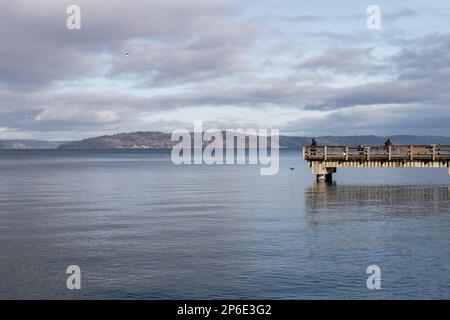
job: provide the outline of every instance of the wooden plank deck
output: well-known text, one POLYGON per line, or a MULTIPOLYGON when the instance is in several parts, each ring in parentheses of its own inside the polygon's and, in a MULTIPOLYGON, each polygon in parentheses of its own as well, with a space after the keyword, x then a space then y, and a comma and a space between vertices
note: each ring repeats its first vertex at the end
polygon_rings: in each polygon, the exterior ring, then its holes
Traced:
POLYGON ((450 145, 397 145, 393 146, 308 146, 303 148, 303 158, 308 161, 313 173, 317 175, 317 180, 332 181, 332 173, 336 172, 336 167, 359 168, 379 167, 388 168, 396 167, 421 168, 447 168, 450 175, 450 145))

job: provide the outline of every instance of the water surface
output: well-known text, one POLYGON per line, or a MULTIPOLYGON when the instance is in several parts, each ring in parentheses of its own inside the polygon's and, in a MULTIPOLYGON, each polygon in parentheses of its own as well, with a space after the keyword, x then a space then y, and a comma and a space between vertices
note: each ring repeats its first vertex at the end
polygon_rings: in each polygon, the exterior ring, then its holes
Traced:
POLYGON ((246 165, 216 166, 174 166, 167 151, 125 151, 0 151, 0 298, 50 299, 97 298, 179 299, 184 298, 327 299, 367 298, 371 299, 450 298, 450 179, 445 169, 338 169, 333 185, 318 185, 298 151, 282 151, 280 173, 274 176, 260 176, 258 167, 246 165), (82 291, 69 291, 66 287, 66 268, 74 263, 82 269, 82 291), (372 264, 380 265, 382 272, 382 290, 372 291, 366 288, 366 267, 372 264))

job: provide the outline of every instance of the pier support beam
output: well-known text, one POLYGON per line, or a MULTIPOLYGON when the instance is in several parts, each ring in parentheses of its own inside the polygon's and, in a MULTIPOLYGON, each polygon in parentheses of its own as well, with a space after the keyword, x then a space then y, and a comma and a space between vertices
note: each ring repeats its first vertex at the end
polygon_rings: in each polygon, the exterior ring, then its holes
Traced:
POLYGON ((332 182, 332 173, 327 173, 329 174, 317 174, 316 177, 316 181, 319 182, 332 182))
POLYGON ((316 175, 316 178, 317 182, 332 182, 332 174, 336 172, 336 167, 327 167, 321 162, 311 162, 312 173, 316 175))

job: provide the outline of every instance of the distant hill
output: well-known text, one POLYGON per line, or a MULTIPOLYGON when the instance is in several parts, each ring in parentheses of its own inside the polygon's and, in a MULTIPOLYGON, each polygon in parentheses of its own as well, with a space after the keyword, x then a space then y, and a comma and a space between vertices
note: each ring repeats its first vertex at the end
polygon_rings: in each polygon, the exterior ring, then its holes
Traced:
MULTIPOLYGON (((63 144, 58 148, 65 149, 125 149, 142 148, 155 149, 170 148, 178 142, 171 142, 171 134, 159 132, 136 132, 132 133, 124 133, 81 140, 63 144)), ((387 139, 387 137, 375 136, 335 136, 316 137, 319 145, 382 145, 387 139)), ((428 136, 397 135, 389 137, 394 144, 446 144, 450 145, 450 137, 428 136)), ((280 136, 279 143, 281 148, 300 148, 311 143, 311 137, 280 136)))
POLYGON ((0 149, 55 149, 59 147, 60 145, 66 143, 64 142, 49 141, 29 140, 0 140, 0 149))
POLYGON ((135 132, 133 133, 123 133, 107 136, 103 136, 65 143, 58 147, 61 149, 132 149, 136 148, 143 149, 170 149, 175 143, 171 141, 171 134, 159 132, 135 132))
MULTIPOLYGON (((171 134, 160 132, 151 131, 145 132, 122 133, 85 139, 78 141, 62 142, 30 140, 0 140, 0 149, 104 149, 169 149, 178 142, 171 142, 171 134)), ((382 145, 386 141, 387 137, 368 135, 366 136, 329 136, 315 137, 319 145, 382 145)), ((408 145, 409 144, 443 144, 450 145, 450 137, 432 136, 396 135, 389 137, 394 144, 408 145)), ((297 136, 280 136, 280 147, 298 149, 311 143, 311 137, 297 136)))

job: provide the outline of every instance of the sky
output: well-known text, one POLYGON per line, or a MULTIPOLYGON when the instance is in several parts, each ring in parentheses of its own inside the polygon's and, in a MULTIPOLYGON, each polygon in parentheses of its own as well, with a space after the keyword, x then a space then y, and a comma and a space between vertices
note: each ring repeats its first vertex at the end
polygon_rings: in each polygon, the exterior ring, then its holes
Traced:
POLYGON ((450 136, 450 3, 446 0, 425 1, 343 0, 339 1, 265 0, 126 0, 0 0, 0 139, 26 139, 71 140, 121 132, 150 131, 170 132, 178 128, 193 129, 193 121, 204 121, 204 127, 223 129, 273 128, 285 135, 387 135, 405 134, 450 136), (69 5, 77 5, 81 11, 81 29, 68 29, 66 23, 70 15, 66 12, 69 5), (381 11, 380 29, 369 29, 367 7, 377 5, 381 11))

